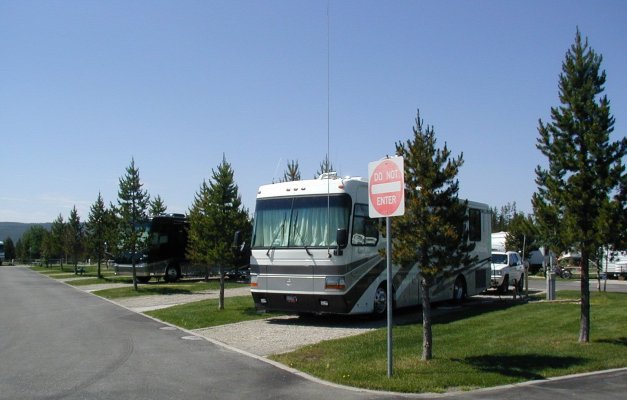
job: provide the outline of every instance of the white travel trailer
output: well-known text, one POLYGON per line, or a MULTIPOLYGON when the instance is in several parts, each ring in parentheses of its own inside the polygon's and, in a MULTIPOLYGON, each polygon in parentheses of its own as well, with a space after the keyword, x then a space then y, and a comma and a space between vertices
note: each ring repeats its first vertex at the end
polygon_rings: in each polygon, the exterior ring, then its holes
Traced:
POLYGON ((615 278, 623 280, 627 279, 627 251, 623 250, 612 250, 608 247, 603 250, 605 251, 604 256, 602 260, 602 271, 606 273, 607 277, 611 278, 615 278))
MULTIPOLYGON (((380 236, 377 226, 379 221, 368 217, 368 182, 361 178, 339 178, 333 173, 323 175, 318 179, 262 185, 258 190, 251 247, 251 291, 257 309, 301 313, 328 313, 345 314, 384 313, 387 306, 386 262, 379 250, 385 248, 386 238, 380 236)), ((485 291, 490 282, 491 223, 488 206, 469 201, 469 239, 475 243, 474 253, 479 261, 468 267, 453 266, 435 282, 431 295, 433 301, 456 300, 485 291)), ((399 307, 420 304, 420 292, 419 265, 408 268, 393 267, 394 306, 399 307)))

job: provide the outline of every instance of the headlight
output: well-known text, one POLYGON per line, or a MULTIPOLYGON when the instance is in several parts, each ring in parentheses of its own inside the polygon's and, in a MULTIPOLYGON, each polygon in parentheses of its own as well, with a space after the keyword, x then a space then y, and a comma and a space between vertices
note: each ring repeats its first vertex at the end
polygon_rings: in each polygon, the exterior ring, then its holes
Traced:
POLYGON ((498 276, 502 276, 502 270, 493 270, 492 273, 492 275, 498 276))

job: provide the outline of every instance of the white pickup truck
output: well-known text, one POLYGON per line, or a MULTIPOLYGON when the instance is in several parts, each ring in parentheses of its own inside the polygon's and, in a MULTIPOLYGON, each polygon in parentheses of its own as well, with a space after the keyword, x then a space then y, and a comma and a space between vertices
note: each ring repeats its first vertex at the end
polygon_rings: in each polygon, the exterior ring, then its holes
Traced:
POLYGON ((498 251, 492 251, 491 260, 491 287, 496 288, 501 293, 506 293, 510 285, 515 285, 519 293, 523 291, 524 267, 521 257, 518 253, 511 251, 502 252, 498 251))

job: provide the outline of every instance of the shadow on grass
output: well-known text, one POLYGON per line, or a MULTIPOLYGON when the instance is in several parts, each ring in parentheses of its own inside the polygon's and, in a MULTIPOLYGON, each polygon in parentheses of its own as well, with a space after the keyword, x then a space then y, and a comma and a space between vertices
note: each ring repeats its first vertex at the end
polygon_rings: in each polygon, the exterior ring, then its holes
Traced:
POLYGON ((165 287, 149 286, 151 287, 144 286, 140 286, 139 291, 144 294, 168 295, 181 294, 190 294, 194 293, 191 290, 187 289, 172 287, 165 287))
POLYGON ((541 372, 549 369, 566 369, 572 366, 577 365, 585 364, 588 360, 578 357, 542 355, 535 354, 523 355, 497 355, 489 355, 470 357, 458 361, 465 364, 468 364, 484 372, 497 373, 509 377, 522 378, 526 380, 540 380, 546 378, 541 372))
MULTIPOLYGON (((468 318, 523 305, 527 302, 522 300, 473 298, 460 305, 452 305, 446 302, 432 304, 432 315, 434 324, 445 324, 468 318)), ((387 326, 387 320, 385 315, 379 317, 367 314, 361 315, 309 314, 303 313, 292 318, 273 320, 268 322, 277 325, 291 325, 340 328, 381 328, 387 326)), ((422 324, 422 306, 414 306, 394 310, 394 326, 422 324)))
MULTIPOLYGON (((505 310, 526 304, 526 301, 520 300, 499 299, 497 300, 484 300, 474 299, 465 303, 461 306, 455 306, 451 307, 447 306, 436 307, 433 311, 433 322, 437 324, 446 324, 473 317, 497 311, 505 310)), ((422 321, 422 315, 420 315, 420 321, 422 321)))
POLYGON ((627 346, 627 337, 622 337, 618 338, 602 339, 596 340, 596 342, 600 343, 604 343, 608 344, 617 345, 627 346))

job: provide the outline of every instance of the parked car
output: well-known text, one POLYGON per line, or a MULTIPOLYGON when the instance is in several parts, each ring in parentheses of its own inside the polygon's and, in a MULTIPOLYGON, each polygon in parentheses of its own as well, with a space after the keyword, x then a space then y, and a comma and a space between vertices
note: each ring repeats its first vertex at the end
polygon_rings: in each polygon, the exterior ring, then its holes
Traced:
POLYGON ((491 268, 492 272, 491 281, 491 287, 496 289, 501 293, 506 293, 510 285, 516 287, 519 292, 522 292, 523 288, 524 272, 524 267, 522 259, 518 253, 511 251, 507 251, 503 252, 499 251, 492 251, 491 262, 491 268))
POLYGON ((233 268, 227 271, 225 275, 226 278, 231 280, 242 281, 249 281, 250 277, 250 269, 249 265, 233 268))

